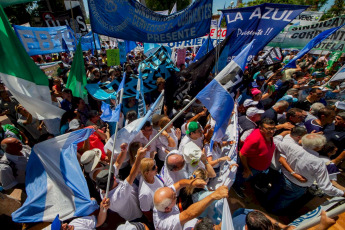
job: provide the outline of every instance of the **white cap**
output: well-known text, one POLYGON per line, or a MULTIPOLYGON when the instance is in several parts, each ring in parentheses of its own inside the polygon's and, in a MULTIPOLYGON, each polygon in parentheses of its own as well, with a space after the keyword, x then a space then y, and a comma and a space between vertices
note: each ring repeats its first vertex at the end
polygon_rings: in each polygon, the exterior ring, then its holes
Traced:
POLYGON ((261 110, 255 107, 251 107, 247 109, 246 114, 248 117, 251 117, 257 114, 262 114, 266 111, 262 110, 261 110))
POLYGON ((73 130, 79 128, 80 127, 80 123, 78 119, 74 119, 70 121, 69 126, 69 130, 73 130))
POLYGON ((194 164, 200 161, 201 155, 202 155, 202 151, 195 143, 191 141, 192 142, 188 142, 183 148, 183 155, 186 162, 187 163, 194 164))
POLYGON ((251 99, 246 99, 243 104, 244 107, 255 106, 260 102, 256 101, 255 101, 251 99))
POLYGON ((95 169, 97 165, 100 160, 101 156, 102 153, 100 149, 96 148, 94 148, 94 149, 86 151, 83 153, 80 159, 80 163, 84 165, 84 170, 88 173, 89 173, 94 169, 95 169))
POLYGON ((345 110, 345 102, 341 101, 337 101, 335 104, 336 108, 340 109, 341 110, 345 110))

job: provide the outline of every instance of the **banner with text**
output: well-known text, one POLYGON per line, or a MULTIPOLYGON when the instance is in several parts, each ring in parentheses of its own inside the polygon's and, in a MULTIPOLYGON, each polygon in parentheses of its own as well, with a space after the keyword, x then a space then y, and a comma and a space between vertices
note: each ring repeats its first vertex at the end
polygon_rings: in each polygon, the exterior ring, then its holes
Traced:
POLYGON ((67 26, 51 27, 28 27, 13 25, 13 27, 18 37, 22 43, 24 47, 30 56, 62 52, 74 51, 76 46, 76 41, 71 28, 67 26))
MULTIPOLYGON (((310 41, 319 34, 324 31, 331 28, 339 26, 345 23, 345 15, 329 19, 325 21, 315 23, 311 25, 294 27, 289 31, 281 33, 268 44, 270 46, 276 46, 282 48, 292 48, 301 49, 310 41)), ((345 52, 345 28, 341 28, 328 38, 323 41, 314 48, 315 49, 331 51, 340 51, 345 52)))
POLYGON ((187 8, 172 15, 166 16, 154 12, 135 0, 110 0, 106 1, 102 0, 89 0, 88 3, 90 11, 90 17, 92 28, 96 33, 118 38, 127 40, 131 40, 150 43, 164 43, 181 41, 203 36, 209 32, 212 14, 212 0, 196 0, 187 8))
POLYGON ((222 10, 223 16, 226 20, 227 26, 227 30, 235 29, 236 31, 229 40, 229 44, 231 44, 228 55, 228 62, 230 62, 241 50, 247 44, 255 39, 253 48, 250 52, 250 55, 248 59, 250 59, 266 46, 266 44, 270 41, 287 25, 309 6, 264 3, 260 5, 250 7, 233 9, 226 10, 222 10))

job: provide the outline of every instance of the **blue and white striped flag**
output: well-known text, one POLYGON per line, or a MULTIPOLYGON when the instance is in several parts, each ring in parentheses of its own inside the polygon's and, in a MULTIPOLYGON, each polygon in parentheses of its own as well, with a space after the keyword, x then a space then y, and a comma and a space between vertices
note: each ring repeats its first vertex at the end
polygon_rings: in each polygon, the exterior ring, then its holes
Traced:
POLYGON ((144 89, 142 75, 141 70, 140 72, 141 67, 139 67, 139 72, 137 86, 136 98, 138 101, 138 118, 144 117, 146 113, 146 106, 144 96, 143 87, 144 89))
POLYGON ((12 213, 12 218, 14 222, 24 223, 33 222, 52 222, 58 214, 61 220, 66 220, 73 217, 86 216, 98 209, 97 203, 91 200, 86 181, 78 162, 77 157, 77 144, 87 139, 94 131, 93 129, 85 128, 50 139, 35 145, 32 150, 26 169, 26 186, 27 198, 22 207, 12 213))
POLYGON ((212 149, 213 143, 215 141, 219 142, 223 138, 232 112, 234 107, 234 102, 233 97, 235 94, 242 81, 242 77, 248 58, 249 53, 253 45, 254 40, 241 51, 239 55, 226 66, 204 89, 200 91, 196 97, 201 101, 208 110, 213 118, 216 122, 210 148, 212 149))

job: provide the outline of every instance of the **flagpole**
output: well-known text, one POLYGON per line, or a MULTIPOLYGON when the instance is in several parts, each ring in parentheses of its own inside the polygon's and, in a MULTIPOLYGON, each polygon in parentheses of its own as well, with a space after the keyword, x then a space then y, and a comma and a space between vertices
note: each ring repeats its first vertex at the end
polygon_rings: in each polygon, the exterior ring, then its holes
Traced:
MULTIPOLYGON (((114 136, 112 152, 109 166, 110 165, 108 173, 107 184, 105 198, 108 198, 109 189, 110 183, 111 171, 113 164, 114 159, 114 155, 116 140, 117 135, 118 127, 119 122, 116 123, 116 124, 114 136)), ((121 90, 120 100, 119 104, 122 104, 124 89, 121 90)), ((105 208, 104 211, 106 212, 105 208)))
POLYGON ((163 128, 147 143, 144 148, 147 148, 155 139, 159 137, 159 135, 171 125, 181 114, 182 116, 182 113, 194 103, 197 99, 196 97, 192 99, 178 114, 163 128))
POLYGON ((98 53, 96 44, 94 32, 92 30, 93 39, 95 48, 95 52, 97 61, 97 65, 100 71, 100 67, 98 57, 98 53))

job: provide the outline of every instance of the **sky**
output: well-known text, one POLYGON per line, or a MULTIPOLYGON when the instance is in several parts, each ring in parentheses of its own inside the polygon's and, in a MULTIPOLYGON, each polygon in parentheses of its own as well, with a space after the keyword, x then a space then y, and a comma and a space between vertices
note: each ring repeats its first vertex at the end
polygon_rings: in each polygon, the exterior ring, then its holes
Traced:
MULTIPOLYGON (((217 10, 219 9, 223 9, 225 4, 225 7, 229 7, 232 1, 232 0, 213 0, 213 14, 217 14, 217 10)), ((320 10, 322 11, 326 10, 330 8, 330 6, 334 4, 334 0, 328 0, 328 3, 320 10)), ((87 0, 82 0, 84 1, 85 9, 87 13, 87 15, 89 15, 88 4, 87 5, 87 0)), ((232 5, 236 6, 237 2, 237 0, 234 0, 234 4, 232 5)), ((243 0, 244 3, 248 2, 248 0, 243 0)))

